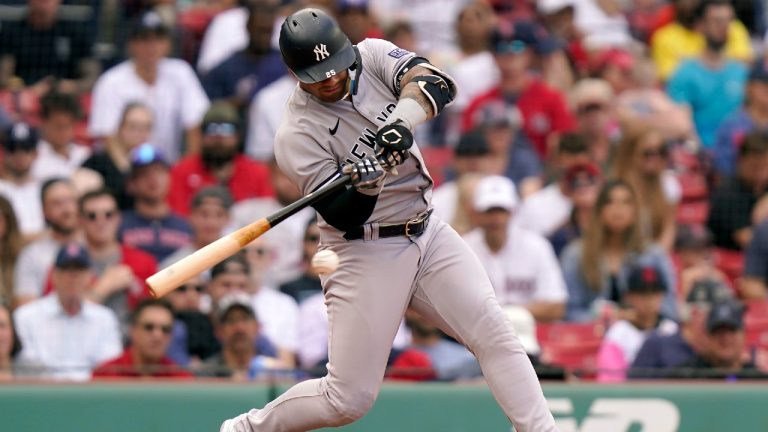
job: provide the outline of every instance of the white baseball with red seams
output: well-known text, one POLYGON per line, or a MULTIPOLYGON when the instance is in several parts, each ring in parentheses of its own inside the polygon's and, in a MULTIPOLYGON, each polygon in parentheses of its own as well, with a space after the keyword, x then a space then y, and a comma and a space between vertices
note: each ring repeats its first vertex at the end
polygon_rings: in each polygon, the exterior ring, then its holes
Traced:
POLYGON ((311 261, 311 266, 314 271, 321 275, 324 275, 332 273, 339 267, 339 257, 333 250, 327 249, 318 251, 313 257, 311 261))

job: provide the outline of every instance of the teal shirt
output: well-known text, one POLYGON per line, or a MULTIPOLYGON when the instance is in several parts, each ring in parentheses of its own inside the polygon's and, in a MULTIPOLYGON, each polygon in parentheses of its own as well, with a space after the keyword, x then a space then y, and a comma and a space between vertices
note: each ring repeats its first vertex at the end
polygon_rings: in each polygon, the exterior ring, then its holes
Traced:
POLYGON ((709 149, 714 146, 716 131, 724 119, 741 107, 744 97, 744 89, 748 73, 746 66, 740 62, 728 60, 721 68, 713 70, 707 67, 698 59, 689 59, 682 63, 668 82, 667 91, 673 100, 690 106, 697 131, 704 147, 709 149))

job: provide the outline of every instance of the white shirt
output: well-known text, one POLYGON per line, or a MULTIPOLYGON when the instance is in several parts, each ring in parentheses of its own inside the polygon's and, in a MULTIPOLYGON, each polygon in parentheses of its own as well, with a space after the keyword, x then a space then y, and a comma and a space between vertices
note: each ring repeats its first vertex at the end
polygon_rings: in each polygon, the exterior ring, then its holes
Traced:
MULTIPOLYGON (((316 213, 311 208, 307 208, 285 220, 267 232, 262 237, 269 246, 272 252, 272 262, 263 281, 267 285, 278 286, 299 277, 303 271, 302 265, 303 251, 303 240, 307 225, 316 213)), ((253 198, 236 203, 231 211, 233 226, 239 228, 249 224, 256 220, 270 215, 284 207, 273 198, 253 198)))
POLYGON ((42 208, 40 193, 41 183, 36 180, 31 180, 21 185, 2 180, 0 180, 0 194, 6 197, 12 206, 22 234, 31 234, 40 232, 45 229, 45 223, 42 208))
POLYGON ((89 123, 89 133, 93 136, 107 136, 116 133, 124 107, 132 102, 141 102, 146 104, 154 111, 154 127, 151 139, 152 144, 162 150, 169 162, 179 159, 184 131, 200 124, 204 115, 209 107, 210 103, 193 69, 183 60, 166 58, 160 61, 157 79, 154 85, 149 85, 137 75, 132 61, 128 60, 106 71, 97 81, 94 88, 92 110, 89 123))
POLYGON ((69 316, 63 311, 57 295, 53 294, 24 305, 15 311, 14 317, 19 337, 23 347, 19 359, 20 364, 33 368, 42 367, 44 377, 57 379, 82 381, 90 378, 92 369, 102 363, 120 355, 122 348, 117 318, 111 310, 101 305, 84 301, 80 312, 74 316, 69 316))
POLYGON ((32 166, 32 175, 36 180, 44 181, 50 178, 59 177, 69 178, 82 164, 91 154, 90 148, 73 143, 68 144, 68 157, 63 156, 53 150, 51 144, 44 140, 40 140, 37 147, 38 155, 32 166))
MULTIPOLYGON (((316 293, 304 300, 299 307, 299 326, 298 339, 299 345, 297 353, 301 367, 312 367, 328 356, 328 322, 327 309, 323 293, 316 293)), ((393 348, 402 349, 409 346, 412 340, 410 331, 405 324, 403 319, 393 342, 393 348)))
POLYGON ((475 97, 490 90, 498 84, 500 77, 500 73, 493 56, 488 50, 465 57, 447 71, 454 79, 458 88, 460 89, 454 102, 449 108, 453 111, 463 111, 475 97))
POLYGON ((258 160, 269 161, 273 156, 274 139, 281 121, 285 105, 287 101, 297 84, 296 80, 291 74, 287 74, 259 91, 251 103, 249 114, 249 123, 245 151, 248 155, 258 160))
POLYGON ((285 294, 270 288, 262 286, 259 290, 252 298, 253 307, 261 326, 264 335, 276 346, 289 351, 296 352, 298 348, 298 306, 293 298, 285 294))
POLYGON ((443 183, 434 190, 432 200, 433 211, 436 216, 450 224, 451 224, 455 217, 458 205, 458 197, 459 193, 457 184, 454 180, 449 182, 443 183))
POLYGON ((14 291, 17 296, 34 297, 40 297, 43 293, 45 284, 48 274, 54 263, 56 256, 62 245, 50 237, 46 236, 29 244, 22 249, 15 265, 14 278, 14 291))
POLYGON ((206 30, 201 46, 197 66, 199 73, 204 75, 234 53, 245 48, 248 44, 248 33, 246 28, 248 16, 248 10, 244 7, 238 7, 221 12, 214 17, 206 30))
POLYGON ((536 302, 564 303, 567 298, 567 291, 560 267, 551 245, 548 241, 536 233, 511 225, 509 230, 507 243, 495 254, 488 248, 482 229, 476 229, 466 234, 463 238, 481 261, 487 273, 501 305, 525 305, 536 302))
POLYGON ((670 204, 675 205, 679 204, 682 198, 682 187, 679 180, 671 170, 665 170, 661 176, 661 184, 665 197, 670 204))
POLYGON ((550 235, 567 221, 572 211, 572 203, 569 198, 563 195, 558 184, 554 183, 529 196, 521 204, 515 216, 515 223, 521 227, 533 231, 546 237, 550 235))
POLYGON ((628 364, 632 364, 636 356, 646 339, 654 330, 658 331, 661 335, 670 335, 676 332, 678 327, 675 322, 667 319, 662 319, 657 328, 650 330, 640 330, 628 321, 624 320, 620 320, 611 325, 605 335, 603 342, 604 345, 615 345, 621 350, 628 364))
POLYGON ((628 24, 623 14, 608 15, 601 7, 596 0, 575 0, 573 3, 575 7, 575 15, 574 20, 577 28, 583 32, 584 36, 584 44, 587 49, 597 49, 614 46, 626 46, 634 42, 630 36, 628 24))

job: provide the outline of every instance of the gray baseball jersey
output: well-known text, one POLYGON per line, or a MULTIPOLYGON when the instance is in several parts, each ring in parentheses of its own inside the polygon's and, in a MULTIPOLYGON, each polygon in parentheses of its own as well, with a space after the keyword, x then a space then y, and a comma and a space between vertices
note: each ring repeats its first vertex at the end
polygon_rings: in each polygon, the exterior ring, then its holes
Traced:
MULTIPOLYGON (((364 67, 357 94, 350 100, 346 99, 335 103, 323 103, 298 87, 288 100, 275 143, 275 156, 280 167, 300 188, 305 195, 335 178, 341 164, 352 162, 374 153, 376 131, 383 125, 389 114, 395 107, 398 90, 394 81, 398 72, 415 54, 402 49, 387 41, 376 39, 367 39, 358 45, 364 67)), ((388 175, 368 223, 402 223, 428 209, 433 184, 418 148, 415 144, 411 149, 411 157, 397 167, 398 175, 388 175)), ((324 232, 338 231, 321 221, 320 225, 324 232)))
MULTIPOLYGON (((301 382, 261 409, 248 412, 224 423, 221 432, 295 432, 348 424, 362 417, 373 404, 385 373, 389 352, 406 308, 411 307, 468 347, 476 356, 496 400, 520 432, 553 432, 557 430, 530 362, 512 326, 499 304, 481 263, 455 231, 436 217, 432 217, 425 231, 418 238, 402 236, 345 241, 334 227, 324 224, 321 247, 331 249, 338 254, 341 264, 335 272, 321 277, 328 313, 329 356, 328 373, 325 377, 301 382)), ((414 54, 381 40, 367 40, 358 45, 364 67, 357 94, 352 99, 324 104, 297 87, 289 100, 283 122, 277 135, 275 153, 282 170, 297 183, 306 195, 337 175, 340 164, 362 158, 373 151, 375 133, 395 106, 398 92, 394 80, 399 71, 414 54)), ((429 208, 432 183, 418 148, 414 144, 411 157, 398 167, 399 174, 388 176, 368 223, 402 223, 429 208)))

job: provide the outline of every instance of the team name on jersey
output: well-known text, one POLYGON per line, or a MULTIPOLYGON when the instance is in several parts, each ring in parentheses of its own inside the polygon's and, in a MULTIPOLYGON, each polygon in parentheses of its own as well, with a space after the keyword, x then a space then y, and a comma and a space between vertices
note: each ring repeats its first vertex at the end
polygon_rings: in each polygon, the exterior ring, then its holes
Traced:
MULTIPOLYGON (((365 157, 368 155, 366 148, 372 151, 375 149, 375 142, 376 132, 367 127, 363 129, 349 152, 350 156, 346 158, 345 163, 352 163, 365 157)), ((395 103, 390 103, 383 109, 380 112, 376 117, 377 120, 384 122, 395 108, 395 103)))

